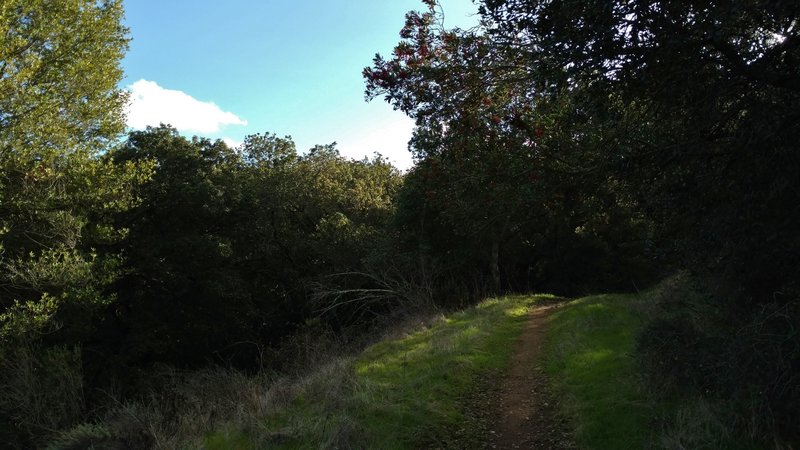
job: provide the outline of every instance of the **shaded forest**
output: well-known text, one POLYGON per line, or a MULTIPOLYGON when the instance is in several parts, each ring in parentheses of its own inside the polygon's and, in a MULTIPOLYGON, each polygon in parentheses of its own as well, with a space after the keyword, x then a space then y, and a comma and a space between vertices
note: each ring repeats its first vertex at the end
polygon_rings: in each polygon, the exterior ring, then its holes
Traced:
POLYGON ((41 448, 58 432, 92 420, 108 405, 109 391, 124 401, 143 393, 152 369, 166 366, 188 371, 216 365, 248 373, 285 370, 292 360, 280 347, 297 335, 333 333, 348 340, 422 309, 459 309, 493 294, 543 292, 569 297, 595 292, 636 291, 679 272, 691 289, 675 291, 638 339, 637 355, 644 378, 675 393, 729 400, 733 426, 776 447, 797 443, 800 418, 800 208, 800 32, 800 4, 792 1, 626 1, 480 0, 480 26, 469 30, 444 28, 441 8, 432 0, 408 15, 393 54, 377 57, 364 71, 367 99, 385 100, 417 121, 410 147, 416 165, 403 174, 381 157, 353 161, 340 155, 334 143, 299 152, 290 138, 268 133, 250 136, 237 148, 201 137, 185 138, 168 125, 125 133, 120 61, 128 44, 121 1, 38 2, 7 0, 0 12, 0 440, 15 448, 41 448))

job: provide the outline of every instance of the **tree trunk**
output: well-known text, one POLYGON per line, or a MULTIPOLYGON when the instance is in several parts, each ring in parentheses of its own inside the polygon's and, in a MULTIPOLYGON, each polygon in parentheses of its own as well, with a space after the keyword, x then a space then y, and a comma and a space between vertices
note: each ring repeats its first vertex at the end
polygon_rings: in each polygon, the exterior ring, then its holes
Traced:
POLYGON ((494 292, 499 294, 501 287, 501 283, 499 261, 499 247, 500 247, 498 238, 492 241, 491 253, 490 268, 493 284, 494 292))

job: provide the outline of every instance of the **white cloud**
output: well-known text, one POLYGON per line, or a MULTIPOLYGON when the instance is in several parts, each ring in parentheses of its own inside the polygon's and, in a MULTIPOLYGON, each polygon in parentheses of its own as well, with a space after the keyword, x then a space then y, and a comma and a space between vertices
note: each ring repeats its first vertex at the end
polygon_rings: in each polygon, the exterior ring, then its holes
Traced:
POLYGON ((131 92, 130 101, 127 110, 127 126, 136 129, 143 129, 149 126, 157 126, 161 123, 170 124, 180 131, 203 133, 216 133, 224 125, 247 125, 247 121, 243 120, 233 113, 224 111, 212 102, 203 102, 181 91, 162 88, 156 82, 140 79, 127 88, 131 92))
POLYGON ((227 144, 228 147, 232 148, 236 148, 242 145, 243 143, 242 141, 238 141, 232 138, 228 137, 224 137, 220 139, 227 144))
POLYGON ((366 156, 371 157, 376 151, 388 158, 395 166, 403 170, 409 169, 413 164, 411 153, 408 150, 408 142, 411 138, 414 126, 414 121, 406 116, 396 113, 391 119, 378 124, 368 130, 360 130, 338 140, 337 148, 341 151, 342 155, 358 159, 366 156))

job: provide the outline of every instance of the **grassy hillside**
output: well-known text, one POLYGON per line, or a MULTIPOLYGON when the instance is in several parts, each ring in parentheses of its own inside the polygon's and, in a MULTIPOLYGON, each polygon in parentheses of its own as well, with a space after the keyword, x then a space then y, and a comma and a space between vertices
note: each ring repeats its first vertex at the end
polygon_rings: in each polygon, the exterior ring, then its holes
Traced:
POLYGON ((350 448, 399 449, 433 445, 447 447, 452 431, 464 420, 461 399, 476 387, 477 376, 490 370, 502 369, 508 364, 514 341, 520 332, 529 310, 537 301, 548 296, 522 296, 487 300, 473 308, 439 319, 430 325, 399 338, 377 343, 355 358, 339 359, 304 379, 271 387, 264 400, 270 404, 262 418, 244 427, 240 424, 206 436, 205 445, 207 449, 256 448, 350 448))
MULTIPOLYGON (((487 442, 484 415, 475 415, 474 395, 492 396, 486 380, 508 368, 514 346, 531 309, 551 295, 505 297, 487 300, 472 308, 446 316, 441 315, 417 321, 352 357, 318 353, 321 362, 295 376, 246 375, 235 371, 218 370, 185 374, 167 372, 157 384, 161 389, 147 400, 123 405, 104 422, 75 427, 50 449, 76 448, 75 442, 133 442, 142 432, 153 437, 135 448, 277 449, 359 448, 386 449, 479 447, 487 442)), ((729 421, 731 406, 723 400, 713 401, 679 391, 659 392, 645 383, 636 343, 646 324, 663 313, 658 299, 674 294, 671 283, 666 283, 639 295, 599 295, 576 299, 559 307, 550 316, 544 349, 546 370, 562 414, 569 420, 578 448, 595 449, 641 448, 760 449, 729 421)))

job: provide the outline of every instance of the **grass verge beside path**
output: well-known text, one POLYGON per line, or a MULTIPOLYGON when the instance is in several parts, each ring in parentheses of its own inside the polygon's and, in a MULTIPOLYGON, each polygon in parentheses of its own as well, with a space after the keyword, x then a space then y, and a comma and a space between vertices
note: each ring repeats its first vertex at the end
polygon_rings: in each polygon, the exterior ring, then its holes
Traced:
POLYGON ((518 337, 530 309, 536 301, 549 296, 521 296, 488 300, 473 308, 442 318, 432 325, 401 338, 382 342, 369 348, 357 358, 337 360, 305 378, 283 386, 272 386, 265 396, 266 407, 263 419, 250 425, 244 431, 239 427, 207 436, 205 448, 210 450, 236 448, 355 448, 394 449, 417 448, 421 445, 446 447, 450 433, 463 420, 461 398, 474 388, 478 375, 487 371, 504 369, 509 363, 514 341, 518 337))
POLYGON ((660 392, 646 386, 635 354, 637 338, 647 321, 666 314, 657 303, 663 295, 688 297, 692 291, 676 291, 675 279, 669 279, 638 295, 599 295, 578 299, 561 308, 551 316, 545 346, 545 366, 564 415, 572 420, 579 448, 596 450, 609 449, 640 449, 644 448, 753 450, 772 446, 755 444, 729 421, 731 405, 724 399, 709 399, 678 390, 660 392))
POLYGON ((546 369, 554 385, 554 395, 560 399, 564 413, 573 419, 579 448, 597 449, 648 448, 648 442, 652 437, 649 428, 655 412, 636 376, 636 364, 633 353, 637 334, 643 324, 642 320, 630 307, 637 297, 633 295, 600 295, 578 299, 553 314, 548 327, 546 346, 546 369))

